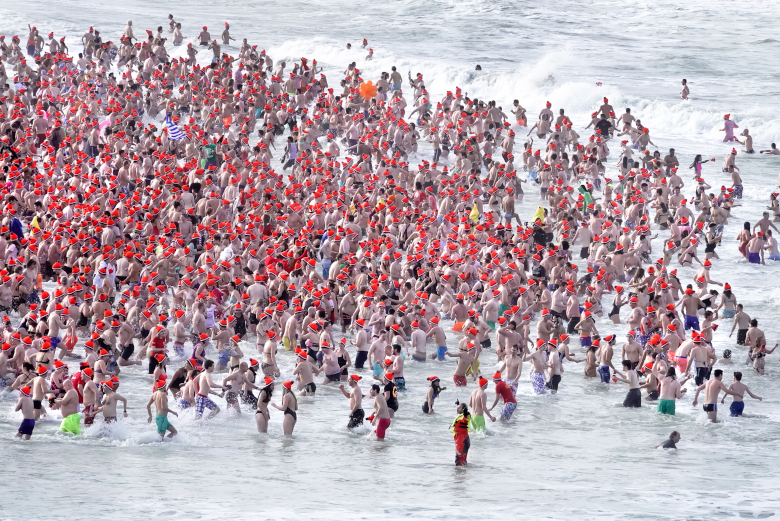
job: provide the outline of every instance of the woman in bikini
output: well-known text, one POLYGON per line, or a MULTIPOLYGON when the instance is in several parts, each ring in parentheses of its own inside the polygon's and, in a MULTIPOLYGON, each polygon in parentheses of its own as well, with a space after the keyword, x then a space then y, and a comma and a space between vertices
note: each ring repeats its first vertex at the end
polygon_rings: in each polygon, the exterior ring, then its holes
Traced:
POLYGON ((615 325, 620 324, 620 308, 627 302, 623 298, 623 292, 624 288, 621 286, 615 286, 616 295, 613 299, 613 306, 609 314, 609 317, 615 325))
POLYGON ((8 391, 13 391, 18 390, 25 386, 30 386, 36 375, 35 372, 35 367, 31 363, 27 362, 23 362, 22 367, 22 372, 13 382, 8 389, 8 391))
POLYGON ((695 173, 694 178, 701 178, 702 168, 703 164, 708 163, 706 162, 714 161, 714 159, 709 159, 705 161, 702 160, 702 154, 697 154, 693 162, 688 169, 694 169, 695 173))
POLYGON ((737 298, 732 294, 731 287, 727 282, 724 286, 724 290, 721 296, 720 304, 716 310, 716 312, 723 308, 722 316, 725 318, 733 318, 736 313, 737 298))
POLYGON ((770 196, 770 205, 766 208, 771 211, 773 215, 774 222, 780 222, 780 201, 778 197, 777 193, 772 193, 770 196))
MULTIPOLYGON (((296 412, 297 408, 297 399, 292 390, 293 381, 286 381, 283 384, 282 405, 270 404, 275 408, 284 412, 283 429, 285 436, 291 436, 297 421, 297 416, 296 412)), ((258 401, 258 408, 260 404, 258 401)))
POLYGON ((255 416, 258 432, 263 433, 267 433, 268 423, 270 416, 268 409, 268 405, 272 397, 274 386, 274 382, 272 378, 266 376, 265 381, 256 401, 257 409, 255 416))
POLYGON ((352 364, 351 358, 349 354, 346 349, 346 338, 342 338, 339 342, 336 352, 338 364, 340 368, 340 381, 348 381, 349 373, 348 369, 352 364))
POLYGON ((743 257, 747 258, 747 246, 752 238, 751 227, 749 222, 745 222, 743 228, 738 235, 737 239, 739 242, 739 246, 738 248, 743 257))
POLYGON ((669 222, 671 215, 667 206, 664 202, 660 202, 656 208, 655 222, 659 224, 659 227, 663 230, 667 230, 669 227, 669 222))
POLYGON ((761 339, 756 339, 756 344, 750 355, 753 361, 753 367, 757 374, 761 375, 765 375, 765 360, 766 356, 773 353, 777 348, 779 344, 776 344, 771 350, 767 350, 765 345, 761 345, 761 339))

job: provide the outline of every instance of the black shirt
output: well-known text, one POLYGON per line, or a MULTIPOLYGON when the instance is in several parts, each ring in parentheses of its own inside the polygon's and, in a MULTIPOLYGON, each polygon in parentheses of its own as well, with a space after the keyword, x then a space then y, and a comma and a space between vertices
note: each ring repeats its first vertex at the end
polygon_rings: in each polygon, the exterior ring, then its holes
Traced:
POLYGON ((384 391, 389 393, 390 398, 387 398, 387 405, 391 410, 397 411, 398 409, 397 392, 397 388, 395 384, 389 381, 384 387, 384 391))
POLYGON ((602 135, 607 135, 612 125, 608 120, 604 119, 603 119, 596 123, 595 128, 599 130, 600 130, 602 135))

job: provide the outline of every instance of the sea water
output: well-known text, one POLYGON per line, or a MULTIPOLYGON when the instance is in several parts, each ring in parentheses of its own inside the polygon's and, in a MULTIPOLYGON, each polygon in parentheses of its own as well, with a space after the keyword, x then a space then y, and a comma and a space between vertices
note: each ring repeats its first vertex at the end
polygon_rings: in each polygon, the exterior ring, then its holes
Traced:
MULTIPOLYGON (((190 410, 170 419, 181 435, 160 444, 145 409, 152 383, 144 368, 124 368, 119 392, 129 400, 129 417, 110 427, 99 422, 76 438, 58 432, 58 412, 38 424, 31 442, 13 438, 21 418, 13 409, 16 397, 0 392, 0 460, 4 474, 0 519, 392 519, 405 517, 419 519, 701 519, 766 518, 777 514, 780 363, 776 354, 767 358, 767 376, 759 377, 742 364, 747 352, 729 337, 730 321, 723 320, 713 339, 717 353, 731 348, 735 365, 723 367, 727 385, 734 369, 744 371, 743 381, 765 401, 747 400, 745 417, 730 419, 726 402, 717 425, 710 424, 699 407, 692 407, 693 382, 673 417, 657 415, 651 403, 638 410, 622 408, 625 384, 602 384, 583 377, 583 365, 567 362, 558 395, 534 396, 525 365, 518 393, 518 407, 510 423, 489 423, 487 434, 473 434, 468 468, 455 468, 451 425, 457 400, 466 401, 475 384, 457 390, 451 382, 455 361, 406 364, 407 391, 399 394, 400 408, 383 443, 375 440, 367 426, 348 433, 349 402, 335 386, 319 386, 316 397, 299 397, 298 423, 292 440, 281 436, 282 413, 272 408, 268 435, 257 434, 251 410, 224 412, 210 421, 195 422, 190 410), (430 375, 438 375, 447 388, 438 399, 433 417, 420 411, 430 375), (674 429, 683 435, 677 452, 654 449, 674 429)), ((317 58, 333 87, 353 60, 367 81, 395 65, 402 74, 422 72, 433 102, 457 86, 470 96, 495 101, 508 113, 514 98, 527 108, 531 125, 546 101, 566 110, 580 135, 604 95, 620 114, 627 107, 651 129, 652 140, 663 154, 675 147, 687 197, 694 195, 689 165, 696 153, 718 161, 704 166, 704 177, 714 190, 732 184, 719 166, 733 145, 721 143, 723 113, 751 131, 757 151, 780 139, 776 22, 761 11, 771 11, 777 3, 561 1, 557 2, 392 0, 384 2, 315 1, 251 2, 54 0, 0 4, 0 34, 26 36, 28 23, 66 38, 72 55, 80 50, 80 37, 90 24, 116 42, 129 18, 138 34, 165 25, 170 12, 191 39, 207 24, 216 39, 227 21, 234 37, 264 47, 275 61, 317 58), (680 79, 688 78, 691 100, 679 100, 680 79), (374 61, 364 62, 363 37, 374 50, 374 61)), ((738 252, 735 238, 744 221, 758 221, 777 182, 780 157, 748 156, 739 145, 737 160, 745 185, 742 207, 735 207, 711 274, 714 280, 730 283, 748 315, 758 319, 771 347, 780 338, 778 264, 748 265, 738 252)), ((528 185, 519 213, 526 221, 541 202, 535 185, 528 185)), ((627 327, 598 319, 601 334, 616 333, 622 341, 627 327)), ((283 379, 290 378, 294 356, 282 351, 278 357, 283 379)), ((484 374, 491 374, 496 355, 488 351, 481 356, 484 374)), ((696 270, 675 266, 684 285, 696 270)), ((609 172, 614 178, 617 141, 612 141, 609 172)), ((422 142, 417 160, 432 158, 430 148, 422 142)), ((251 343, 241 345, 248 356, 259 356, 251 343)), ((202 49, 198 59, 207 64, 211 53, 202 49)), ((515 128, 519 147, 527 130, 515 128)), ((455 348, 459 337, 449 334, 448 347, 455 348)), ((170 54, 181 57, 185 48, 168 48, 170 54)), ((367 391, 372 377, 364 372, 363 389, 367 391)), ((573 353, 581 359, 584 352, 574 341, 573 353)), ((237 46, 222 49, 235 55, 237 46)))

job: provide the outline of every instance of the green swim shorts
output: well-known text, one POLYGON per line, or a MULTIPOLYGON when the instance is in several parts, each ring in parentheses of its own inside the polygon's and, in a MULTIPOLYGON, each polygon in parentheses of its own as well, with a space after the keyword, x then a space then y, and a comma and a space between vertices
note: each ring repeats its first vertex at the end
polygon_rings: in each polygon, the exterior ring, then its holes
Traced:
POLYGON ((168 420, 167 414, 156 414, 155 421, 157 426, 157 430, 159 434, 164 435, 166 432, 170 424, 168 420))
POLYGON ((471 418, 471 424, 475 432, 482 431, 486 430, 484 415, 473 415, 471 418))
POLYGON ((666 399, 659 399, 657 409, 657 411, 663 414, 675 415, 675 401, 666 399))
POLYGON ((61 426, 62 431, 77 435, 81 434, 80 423, 81 416, 78 412, 74 414, 70 415, 63 419, 61 426))

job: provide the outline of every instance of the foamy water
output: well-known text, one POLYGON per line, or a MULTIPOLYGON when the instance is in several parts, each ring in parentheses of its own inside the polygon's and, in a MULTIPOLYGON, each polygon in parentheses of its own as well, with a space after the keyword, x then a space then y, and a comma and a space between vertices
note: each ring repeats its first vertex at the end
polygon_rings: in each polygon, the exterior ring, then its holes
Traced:
MULTIPOLYGON (((466 400, 474 386, 456 390, 451 383, 454 362, 406 363, 407 388, 385 443, 375 442, 367 426, 353 434, 346 430, 349 402, 336 387, 319 386, 316 398, 299 397, 298 423, 292 440, 281 436, 282 413, 272 409, 268 435, 257 434, 252 414, 224 413, 209 422, 194 422, 191 411, 170 419, 181 434, 171 442, 159 443, 144 410, 152 382, 144 369, 125 369, 119 393, 129 399, 129 417, 113 426, 96 425, 77 438, 58 433, 59 417, 40 422, 30 442, 13 439, 21 417, 12 412, 16 397, 0 393, 0 452, 6 477, 0 508, 1 519, 167 518, 172 519, 372 519, 410 516, 420 519, 465 517, 496 518, 595 519, 611 515, 623 519, 765 518, 778 512, 778 439, 780 366, 776 355, 769 356, 766 376, 758 377, 741 364, 746 352, 727 336, 731 323, 725 320, 714 336, 715 350, 732 349, 735 368, 725 367, 727 383, 733 370, 743 370, 745 383, 765 401, 747 400, 745 417, 712 425, 692 403, 693 382, 673 417, 658 416, 652 406, 630 411, 620 406, 627 387, 585 380, 582 365, 567 363, 558 396, 534 396, 524 367, 515 415, 509 424, 489 424, 487 434, 473 435, 468 469, 456 469, 450 425, 456 399, 466 400), (431 418, 420 413, 428 375, 439 375, 446 387, 431 418), (678 452, 653 449, 676 428, 683 436, 678 452)), ((532 119, 548 100, 571 115, 579 134, 603 95, 621 114, 627 106, 647 126, 660 151, 676 148, 684 181, 691 184, 687 168, 696 153, 719 160, 704 167, 704 177, 714 188, 731 182, 719 169, 724 154, 730 150, 719 131, 725 112, 753 134, 757 150, 780 138, 776 25, 755 3, 643 2, 627 5, 616 2, 558 2, 552 5, 521 2, 399 1, 381 3, 323 2, 134 2, 123 5, 59 0, 35 4, 0 5, 0 34, 25 36, 28 22, 59 37, 66 33, 71 52, 90 23, 115 42, 129 18, 138 32, 164 25, 170 11, 191 38, 204 23, 215 33, 229 20, 233 36, 263 46, 276 61, 317 58, 333 85, 346 65, 355 60, 368 80, 395 65, 402 74, 421 72, 434 99, 458 85, 471 96, 495 100, 507 111, 518 98, 532 119), (345 50, 346 41, 357 47, 364 36, 374 50, 374 61, 364 63, 365 50, 345 50), (690 82, 691 101, 677 97, 683 76, 690 82)), ((711 276, 732 285, 737 298, 766 333, 770 345, 780 338, 778 264, 748 265, 738 252, 735 238, 743 222, 758 220, 777 181, 780 157, 747 156, 737 147, 745 191, 741 207, 735 207, 711 276)), ((530 187, 518 213, 527 220, 540 202, 537 191, 530 187)), ((598 331, 623 336, 627 328, 599 319, 598 331)), ((283 379, 290 376, 294 362, 290 353, 279 353, 283 379)), ((490 374, 496 355, 486 351, 482 359, 483 372, 490 374)), ((696 270, 675 266, 684 284, 696 270)), ((244 353, 256 357, 253 345, 244 344, 244 353)), ((431 159, 424 144, 419 158, 431 159)))

